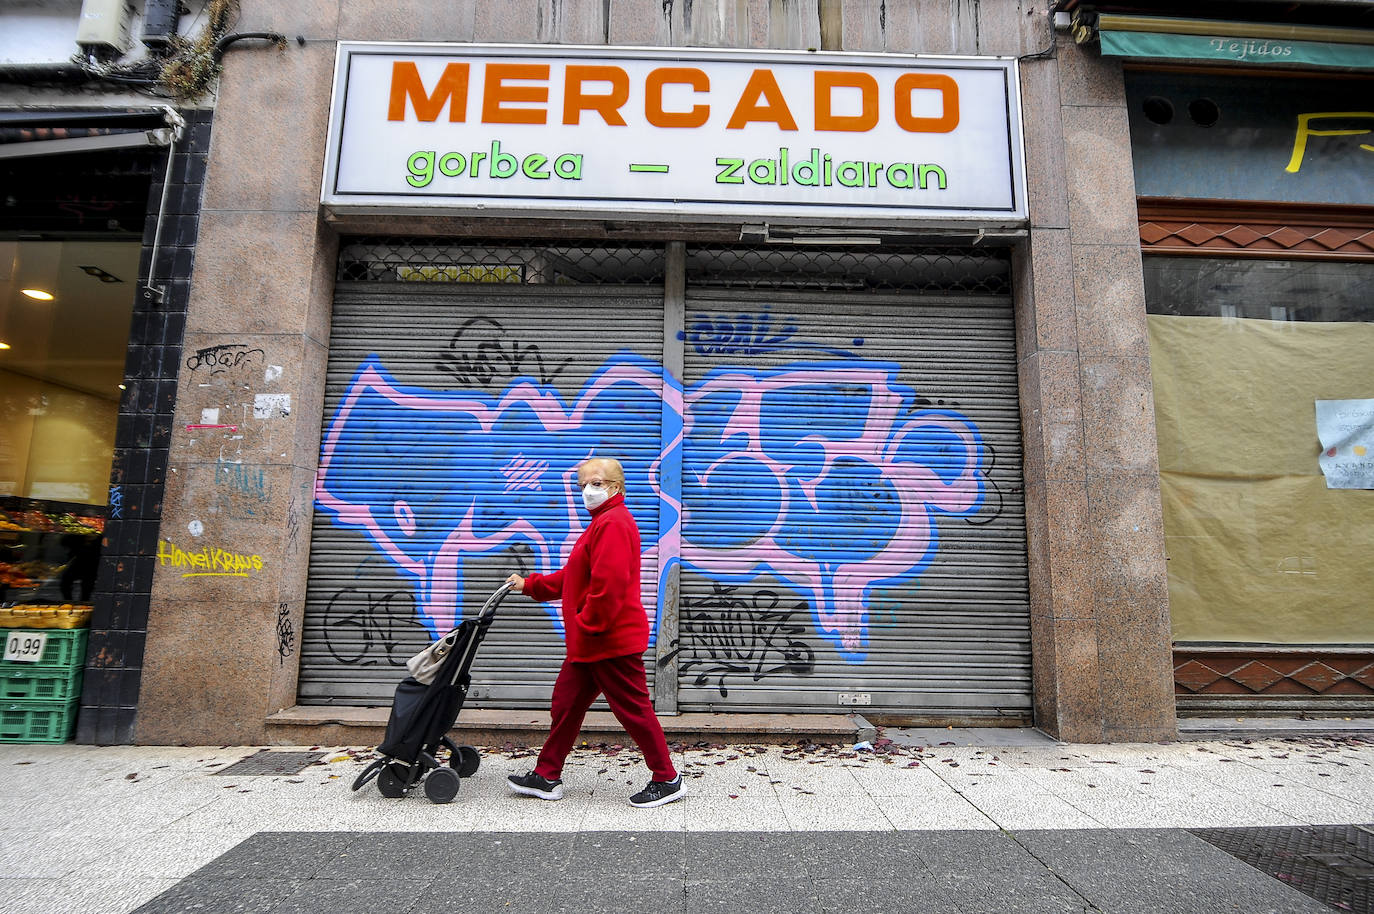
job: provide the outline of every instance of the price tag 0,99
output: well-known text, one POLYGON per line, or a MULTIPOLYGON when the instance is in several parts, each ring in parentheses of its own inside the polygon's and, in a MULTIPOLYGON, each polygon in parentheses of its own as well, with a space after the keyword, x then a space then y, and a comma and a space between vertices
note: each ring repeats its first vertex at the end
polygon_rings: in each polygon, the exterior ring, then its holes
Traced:
POLYGON ((41 659, 46 645, 47 633, 19 630, 6 631, 5 648, 2 661, 11 662, 27 662, 36 663, 41 659))

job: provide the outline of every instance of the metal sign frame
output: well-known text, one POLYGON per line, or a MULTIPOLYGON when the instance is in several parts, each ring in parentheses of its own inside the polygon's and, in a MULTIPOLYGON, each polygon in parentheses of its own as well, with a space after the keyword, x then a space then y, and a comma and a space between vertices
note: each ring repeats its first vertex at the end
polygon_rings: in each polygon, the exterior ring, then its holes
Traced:
POLYGON ((330 215, 427 213, 757 222, 784 219, 800 224, 839 224, 1021 228, 1028 217, 1018 62, 1013 58, 608 47, 339 42, 320 202, 330 215))

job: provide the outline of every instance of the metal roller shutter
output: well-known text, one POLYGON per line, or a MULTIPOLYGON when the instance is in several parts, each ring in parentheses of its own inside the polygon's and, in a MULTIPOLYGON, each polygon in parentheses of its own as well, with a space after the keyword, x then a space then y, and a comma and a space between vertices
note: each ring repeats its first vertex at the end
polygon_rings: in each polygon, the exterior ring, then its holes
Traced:
POLYGON ((682 571, 678 662, 680 707, 685 710, 834 710, 847 703, 864 709, 966 716, 1026 715, 1030 706, 1029 609, 1014 324, 1008 296, 769 291, 696 291, 688 284, 685 312, 682 571))
MULTIPOLYGON (((662 287, 340 282, 336 291, 298 695, 303 703, 388 703, 407 659, 432 637, 473 612, 510 571, 550 570, 560 565, 585 520, 575 483, 575 465, 594 451, 619 457, 626 466, 628 499, 645 541, 643 575, 646 608, 657 605, 659 504, 650 481, 662 449, 662 287)), ((504 707, 545 707, 564 651, 555 610, 516 596, 507 600, 474 664, 473 704, 504 707)))

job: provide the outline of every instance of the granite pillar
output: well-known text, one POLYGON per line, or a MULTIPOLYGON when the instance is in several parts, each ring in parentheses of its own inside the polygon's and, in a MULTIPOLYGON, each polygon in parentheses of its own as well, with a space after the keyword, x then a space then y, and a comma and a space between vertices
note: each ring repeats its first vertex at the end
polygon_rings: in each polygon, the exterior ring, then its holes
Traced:
POLYGON ((337 31, 337 3, 279 5, 245 1, 238 30, 277 30, 307 39, 304 44, 241 43, 225 55, 216 108, 217 127, 209 154, 197 254, 190 292, 145 655, 146 674, 135 735, 139 743, 265 743, 267 715, 295 703, 315 469, 317 465, 337 239, 319 215, 318 193, 337 31))
POLYGON ((1167 740, 1176 736, 1166 574, 1147 330, 1127 113, 1120 65, 1061 38, 1055 58, 1025 61, 1021 72, 1025 111, 1031 231, 1017 258, 1018 351, 1025 450, 1035 715, 1038 726, 1064 740, 1090 742, 1167 740))

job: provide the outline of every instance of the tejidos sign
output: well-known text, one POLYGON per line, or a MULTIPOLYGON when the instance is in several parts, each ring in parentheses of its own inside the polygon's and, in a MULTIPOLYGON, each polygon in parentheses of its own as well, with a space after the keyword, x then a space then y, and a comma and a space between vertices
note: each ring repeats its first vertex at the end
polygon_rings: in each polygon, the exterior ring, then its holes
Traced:
POLYGON ((339 45, 322 202, 335 210, 410 211, 434 208, 567 214, 591 212, 684 218, 784 216, 1016 225, 1026 218, 1016 61, 1007 59, 602 48, 345 43, 339 45))

